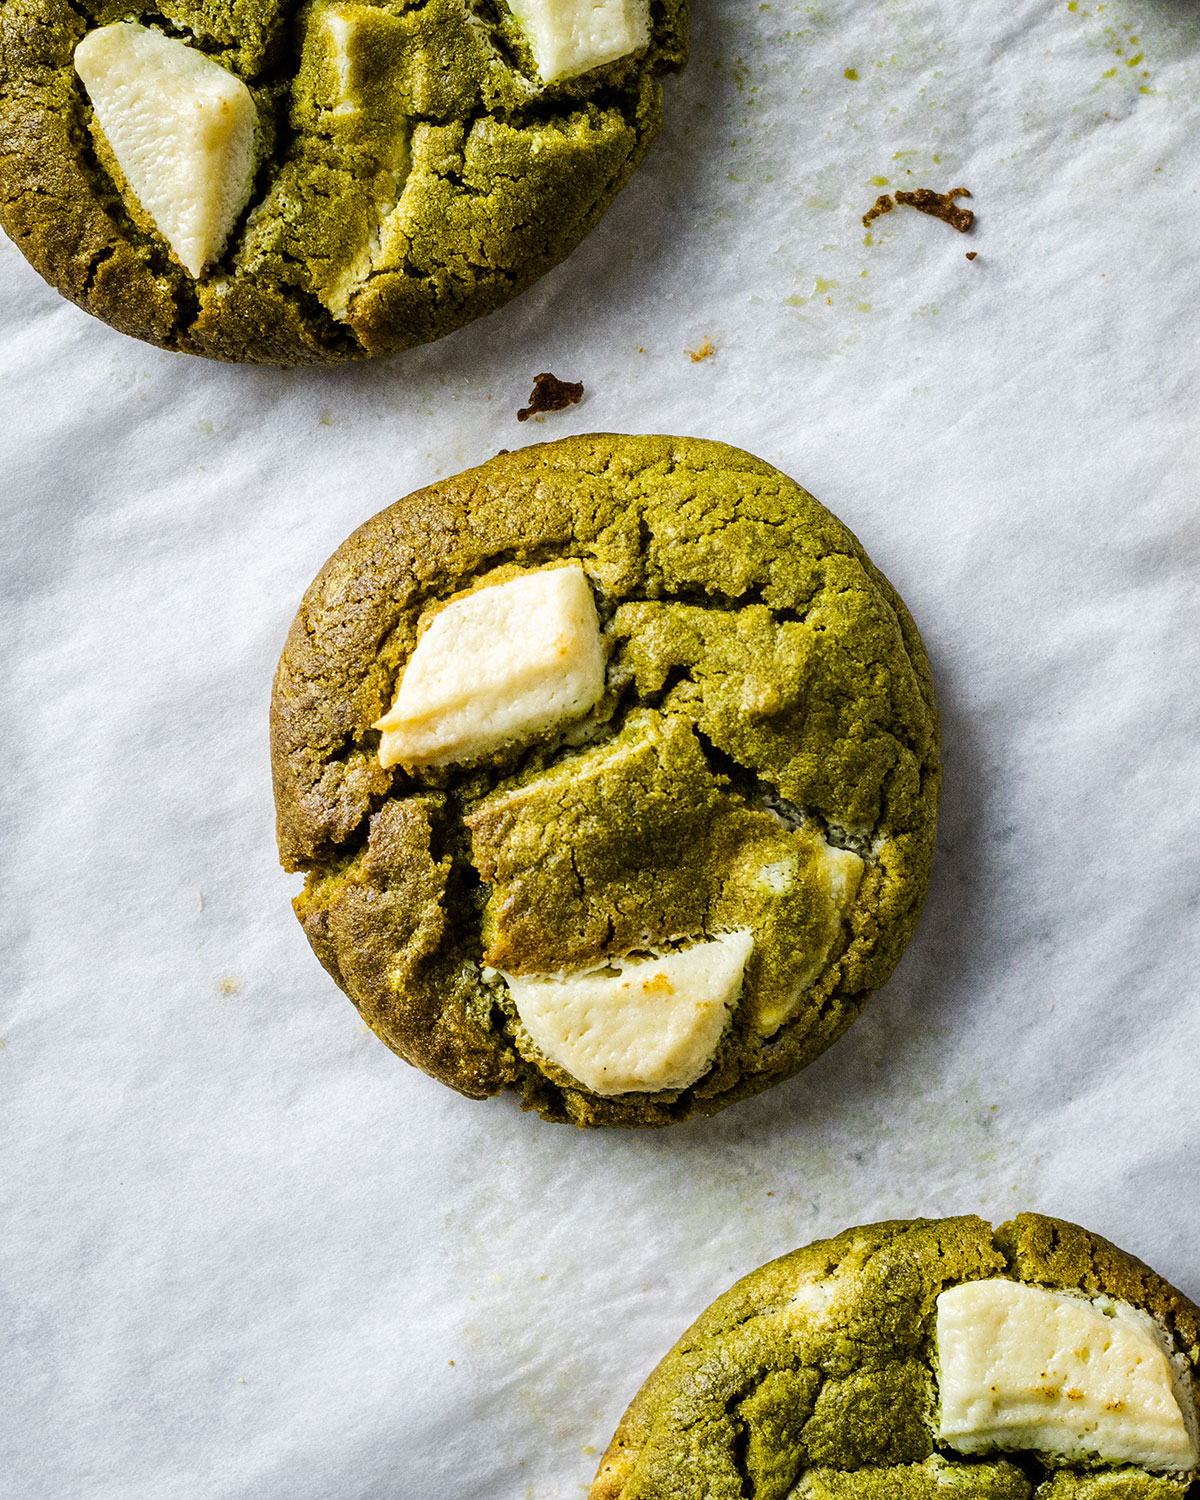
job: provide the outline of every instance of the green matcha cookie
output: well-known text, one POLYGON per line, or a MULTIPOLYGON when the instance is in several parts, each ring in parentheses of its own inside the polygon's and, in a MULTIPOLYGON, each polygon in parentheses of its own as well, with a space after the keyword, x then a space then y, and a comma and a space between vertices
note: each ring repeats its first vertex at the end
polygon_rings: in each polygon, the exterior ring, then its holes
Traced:
POLYGON ((995 1230, 977 1217, 892 1223, 857 1228, 784 1256, 747 1276, 708 1309, 652 1373, 626 1413, 596 1475, 590 1500, 991 1500, 1176 1500, 1196 1492, 1200 1310, 1137 1260, 1082 1228, 1027 1213, 995 1230))
POLYGON ((570 253, 602 215, 641 158, 661 124, 661 77, 687 58, 687 0, 315 0, 297 7, 277 0, 170 0, 154 11, 123 10, 101 0, 5 0, 0 9, 0 222, 38 271, 67 297, 116 328, 161 346, 226 360, 292 365, 392 353, 439 337, 512 299, 570 253))
POLYGON ((892 970, 914 928, 928 884, 939 786, 937 721, 927 661, 911 617, 851 534, 807 493, 770 466, 730 447, 698 440, 595 435, 525 449, 416 493, 370 520, 337 551, 307 593, 282 654, 272 704, 273 761, 282 863, 309 876, 295 907, 318 956, 382 1039, 406 1059, 472 1098, 512 1088, 547 1118, 585 1125, 660 1125, 715 1111, 797 1072, 837 1038, 892 970))

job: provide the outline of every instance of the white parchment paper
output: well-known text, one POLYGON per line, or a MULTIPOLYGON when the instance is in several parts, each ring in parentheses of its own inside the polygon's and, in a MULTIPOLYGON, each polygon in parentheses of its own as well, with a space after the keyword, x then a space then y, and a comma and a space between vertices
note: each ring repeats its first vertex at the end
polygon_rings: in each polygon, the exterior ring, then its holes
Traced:
POLYGON ((801 1242, 883 1216, 1041 1209, 1092 1225, 1200 1296, 1198 1067, 1200 395, 1200 8, 1192 0, 828 1, 820 5, 695 3, 695 61, 668 89, 668 129, 616 208, 570 261, 509 309, 428 349, 382 364, 306 373, 229 368, 150 350, 90 320, 43 285, 8 242, 0 244, 0 470, 3 498, 4 912, 0 1490, 21 1500, 490 1500, 581 1496, 626 1400, 689 1320, 736 1276, 801 1242), (369 1034, 308 952, 275 861, 266 743, 269 680, 293 610, 316 568, 356 524, 416 485, 526 442, 598 428, 721 437, 775 460, 848 522, 912 607, 935 665, 944 722, 946 779, 939 855, 925 921, 895 977, 843 1041, 800 1078, 720 1116, 656 1135, 583 1134, 523 1115, 511 1099, 471 1104, 402 1065, 369 1034), (979 223, 970 238, 905 208, 879 221, 867 245, 859 217, 887 188, 969 187, 979 223), (537 371, 585 381, 585 404, 535 427, 514 421, 537 371))

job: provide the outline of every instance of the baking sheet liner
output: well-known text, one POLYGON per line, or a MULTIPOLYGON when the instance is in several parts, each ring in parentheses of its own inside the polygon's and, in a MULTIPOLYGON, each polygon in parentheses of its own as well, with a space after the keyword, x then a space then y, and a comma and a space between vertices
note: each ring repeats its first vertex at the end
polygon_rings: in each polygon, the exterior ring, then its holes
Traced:
POLYGON ((579 1496, 635 1386, 693 1316, 736 1276, 801 1242, 879 1217, 1035 1208, 1089 1223, 1200 1295, 1196 989, 1200 841, 1197 215, 1200 210, 1200 10, 1186 0, 734 6, 696 0, 693 66, 668 86, 668 127, 633 183, 583 248, 517 304, 435 346, 382 364, 299 372, 230 368, 147 349, 90 320, 42 285, 9 243, 0 244, 0 465, 3 487, 6 968, 0 1058, 5 1193, 0 1474, 22 1500, 369 1500, 579 1496), (512 1099, 471 1104, 407 1068, 375 1041, 308 952, 275 858, 265 733, 270 678, 291 614, 316 568, 355 525, 416 485, 527 442, 594 429, 690 433, 738 443, 783 466, 850 524, 911 606, 934 662, 946 735, 943 824, 929 908, 899 972, 841 1043, 801 1077, 718 1117, 651 1135, 581 1134, 522 1114, 512 1099), (979 220, 969 236, 905 207, 862 229, 860 217, 882 191, 967 186, 979 220), (538 424, 514 420, 539 370, 586 383, 584 403, 538 424))

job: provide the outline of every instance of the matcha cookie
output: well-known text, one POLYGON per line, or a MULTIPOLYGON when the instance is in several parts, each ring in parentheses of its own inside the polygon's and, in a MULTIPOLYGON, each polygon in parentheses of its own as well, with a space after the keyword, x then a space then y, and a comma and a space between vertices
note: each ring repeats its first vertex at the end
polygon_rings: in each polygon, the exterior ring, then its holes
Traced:
POLYGON ((472 1098, 512 1088, 547 1118, 585 1125, 659 1125, 715 1111, 797 1072, 839 1036, 895 965, 917 921, 930 873, 939 779, 937 724, 928 664, 911 617, 851 534, 802 489, 767 464, 726 446, 699 440, 595 435, 525 449, 418 492, 370 520, 337 551, 307 593, 282 654, 272 701, 273 765, 282 863, 308 875, 295 907, 318 956, 384 1042, 409 1061, 472 1098))
POLYGON ((152 11, 127 10, 101 0, 5 0, 0 10, 0 222, 43 277, 89 313, 150 343, 220 359, 289 365, 392 353, 441 336, 512 299, 570 253, 602 215, 648 147, 661 122, 661 77, 687 58, 687 0, 319 0, 296 7, 277 0, 171 0, 152 11))
POLYGON ((591 1500, 948 1500, 1175 1500, 1196 1494, 1200 1310, 1136 1259, 1082 1228, 1027 1213, 995 1230, 978 1218, 887 1223, 859 1228, 784 1256, 747 1276, 706 1311, 648 1378, 620 1424, 591 1490, 591 1500))

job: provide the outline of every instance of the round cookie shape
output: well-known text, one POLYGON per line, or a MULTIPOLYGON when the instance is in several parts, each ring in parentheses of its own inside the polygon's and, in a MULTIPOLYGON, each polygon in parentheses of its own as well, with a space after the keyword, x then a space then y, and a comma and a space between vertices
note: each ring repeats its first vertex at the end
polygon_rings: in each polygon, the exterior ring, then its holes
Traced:
POLYGON ((783 1256, 748 1275, 707 1309, 646 1380, 618 1427, 589 1493, 593 1500, 871 1500, 1179 1500, 1196 1493, 1200 1309, 1132 1256, 1076 1225, 1025 1213, 996 1229, 976 1217, 885 1223, 857 1228, 783 1256))
POLYGON ((799 486, 765 462, 721 444, 691 439, 592 435, 523 449, 421 490, 369 520, 331 558, 307 592, 281 655, 272 702, 272 754, 281 862, 308 877, 294 905, 315 952, 379 1036, 403 1058, 472 1098, 512 1089, 546 1118, 584 1125, 663 1125, 720 1109, 796 1073, 832 1043, 891 972, 915 926, 929 881, 939 785, 938 730, 929 666, 909 613, 848 530, 799 486))
POLYGON ((152 12, 120 11, 94 0, 5 0, 0 30, 0 223, 37 270, 64 295, 113 327, 160 346, 228 361, 296 365, 388 354, 438 338, 513 299, 569 254, 600 218, 644 154, 661 125, 661 78, 687 61, 688 0, 311 0, 298 7, 275 0, 172 0, 152 12))

